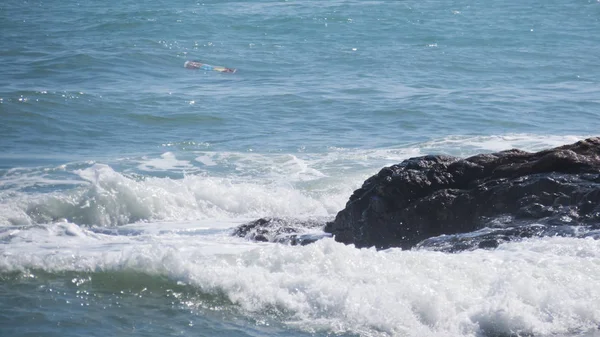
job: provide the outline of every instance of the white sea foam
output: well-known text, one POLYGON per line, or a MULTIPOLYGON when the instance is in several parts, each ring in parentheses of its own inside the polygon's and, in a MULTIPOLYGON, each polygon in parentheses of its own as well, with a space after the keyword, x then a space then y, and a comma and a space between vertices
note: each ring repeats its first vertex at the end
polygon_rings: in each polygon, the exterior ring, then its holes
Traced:
POLYGON ((286 183, 264 181, 254 182, 249 179, 238 179, 211 177, 204 175, 193 175, 178 179, 153 177, 137 178, 116 172, 109 165, 95 164, 87 168, 73 172, 87 183, 72 190, 38 194, 19 192, 12 192, 1 205, 0 223, 5 225, 16 224, 47 223, 63 218, 81 224, 105 226, 125 224, 140 221, 172 221, 272 216, 293 216, 297 217, 330 216, 343 207, 346 196, 351 193, 351 189, 344 190, 344 194, 338 194, 338 188, 333 188, 331 194, 321 190, 309 191, 301 191, 286 183))
POLYGON ((217 165, 216 163, 210 156, 206 155, 200 155, 202 156, 198 156, 195 160, 200 163, 207 166, 213 166, 217 165))
POLYGON ((149 274, 166 276, 173 281, 188 284, 206 293, 223 294, 245 314, 262 316, 274 312, 290 326, 309 331, 348 332, 366 336, 488 336, 533 335, 538 336, 575 335, 596 329, 600 320, 600 241, 591 239, 547 238, 502 245, 494 251, 480 250, 455 254, 421 251, 358 249, 325 239, 311 245, 300 247, 275 244, 255 244, 227 236, 225 222, 210 231, 210 221, 197 225, 178 225, 150 224, 134 227, 145 231, 135 236, 105 235, 64 222, 12 233, 9 244, 0 257, 0 271, 39 269, 51 272, 64 271, 137 271, 149 274))
POLYGON ((139 170, 153 172, 151 171, 183 170, 193 168, 193 165, 187 161, 183 160, 178 160, 173 152, 165 152, 159 158, 155 158, 149 159, 147 158, 138 166, 139 170))
POLYGON ((463 156, 473 155, 482 152, 496 152, 516 148, 527 151, 538 151, 567 144, 574 143, 587 137, 584 136, 568 135, 559 136, 553 135, 517 134, 507 134, 505 135, 479 136, 451 136, 440 139, 430 141, 419 145, 420 149, 425 152, 430 151, 443 152, 447 152, 454 155, 463 156))
POLYGON ((0 225, 23 225, 53 222, 64 218, 79 224, 107 226, 150 221, 184 221, 206 219, 230 219, 275 216, 301 217, 334 216, 344 205, 351 193, 368 177, 387 165, 395 164, 407 158, 432 153, 443 153, 466 156, 481 152, 497 151, 516 147, 531 151, 573 142, 583 138, 574 136, 543 136, 521 135, 449 137, 428 142, 381 149, 353 149, 331 148, 321 153, 300 152, 291 154, 280 153, 224 152, 197 151, 190 154, 167 152, 155 158, 147 157, 118 161, 120 172, 108 165, 92 163, 73 163, 56 167, 28 168, 13 168, 0 176, 0 225))

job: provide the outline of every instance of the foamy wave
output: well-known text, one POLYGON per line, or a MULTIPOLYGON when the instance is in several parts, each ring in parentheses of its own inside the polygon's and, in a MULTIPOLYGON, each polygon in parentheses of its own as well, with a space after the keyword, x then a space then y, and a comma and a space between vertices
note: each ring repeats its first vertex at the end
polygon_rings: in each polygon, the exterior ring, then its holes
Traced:
POLYGON ((516 148, 527 151, 538 151, 567 144, 574 143, 588 137, 573 135, 547 135, 525 134, 506 134, 504 135, 478 136, 451 136, 423 143, 418 147, 425 151, 446 152, 454 155, 463 156, 468 156, 483 152, 496 152, 516 148))
MULTIPOLYGON (((48 223, 62 219, 66 219, 74 223, 103 226, 120 225, 142 221, 174 221, 229 218, 247 218, 267 216, 329 216, 341 208, 345 200, 345 196, 330 195, 326 193, 301 191, 288 184, 279 184, 275 182, 257 182, 211 177, 204 175, 186 176, 182 179, 150 177, 136 178, 116 172, 109 165, 95 164, 89 168, 73 171, 88 184, 71 190, 42 194, 13 193, 9 201, 1 204, 0 223, 17 225, 41 223, 48 223)), ((349 188, 346 194, 351 192, 349 188)))
POLYGON ((88 162, 68 164, 53 168, 14 168, 0 173, 0 225, 24 225, 48 223, 65 219, 80 224, 107 226, 149 221, 180 221, 204 219, 275 217, 301 217, 332 216, 343 207, 349 196, 365 179, 385 166, 395 164, 407 158, 433 153, 467 156, 482 152, 498 151, 516 147, 531 151, 574 142, 585 137, 577 136, 545 136, 519 134, 496 136, 457 136, 421 143, 381 149, 357 149, 329 148, 323 153, 299 152, 293 154, 279 153, 227 152, 195 151, 189 153, 167 152, 155 157, 148 157, 118 160, 119 173, 110 166, 88 162))
POLYGON ((506 246, 498 251, 477 251, 465 254, 451 255, 422 252, 358 250, 351 246, 341 246, 327 239, 305 249, 297 250, 283 246, 251 251, 226 268, 211 266, 208 273, 197 273, 190 277, 192 282, 201 286, 216 284, 216 288, 228 294, 229 298, 249 312, 261 312, 268 308, 277 308, 284 312, 291 312, 289 323, 312 331, 321 329, 370 335, 408 336, 555 335, 596 328, 600 319, 600 309, 596 304, 600 299, 600 292, 596 286, 600 280, 600 266, 590 261, 600 257, 600 244, 594 240, 550 239, 506 246))
MULTIPOLYGON (((224 296, 249 317, 274 316, 287 324, 309 332, 350 333, 365 336, 495 336, 528 335, 542 336, 573 335, 597 328, 600 318, 600 264, 600 241, 591 239, 547 238, 507 244, 494 251, 480 250, 458 254, 418 251, 358 249, 326 239, 305 247, 270 244, 240 246, 230 237, 194 237, 173 235, 126 237, 96 234, 71 224, 56 224, 36 235, 15 234, 15 243, 0 258, 0 271, 40 269, 52 272, 63 271, 101 272, 106 271, 132 271, 161 276, 196 287, 205 293, 224 296), (49 253, 53 236, 60 237, 61 249, 49 253), (220 250, 216 253, 210 244, 217 244, 220 250)), ((186 305, 193 306, 194 302, 187 299, 186 305)))
POLYGON ((193 169, 193 165, 187 161, 183 160, 178 160, 173 152, 165 152, 159 158, 147 159, 137 167, 141 170, 146 171, 166 171, 164 170, 176 171, 189 169, 193 169))

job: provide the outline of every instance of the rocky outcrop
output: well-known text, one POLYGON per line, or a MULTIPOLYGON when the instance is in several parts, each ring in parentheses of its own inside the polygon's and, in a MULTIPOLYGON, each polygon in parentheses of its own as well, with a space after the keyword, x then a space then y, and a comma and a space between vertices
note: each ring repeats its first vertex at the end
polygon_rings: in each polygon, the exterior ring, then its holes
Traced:
POLYGON ((269 242, 284 243, 292 245, 305 245, 316 241, 326 236, 331 236, 322 231, 325 221, 307 220, 301 221, 301 220, 277 218, 262 218, 239 226, 234 231, 232 235, 245 238, 249 240, 261 242, 269 242))
MULTIPOLYGON (((600 138, 591 138, 577 143, 535 153, 513 150, 489 154, 482 154, 464 159, 442 155, 411 158, 399 164, 384 168, 377 174, 365 181, 361 188, 355 191, 342 211, 338 213, 334 221, 327 224, 325 231, 334 235, 337 241, 362 247, 374 246, 378 248, 399 247, 406 249, 414 247, 420 242, 437 236, 472 232, 485 228, 506 233, 522 233, 526 236, 553 232, 553 228, 580 226, 593 230, 600 224, 600 138)), ((476 246, 496 246, 499 238, 490 233, 483 233, 482 240, 474 240, 476 246)))

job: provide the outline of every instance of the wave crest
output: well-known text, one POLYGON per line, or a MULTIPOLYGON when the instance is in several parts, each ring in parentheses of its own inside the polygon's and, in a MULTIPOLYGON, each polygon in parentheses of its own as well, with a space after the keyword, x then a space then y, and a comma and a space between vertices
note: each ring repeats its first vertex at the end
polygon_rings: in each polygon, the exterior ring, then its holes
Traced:
POLYGON ((185 176, 180 179, 127 175, 114 171, 110 166, 102 164, 93 164, 91 167, 73 171, 87 183, 70 190, 34 195, 21 193, 16 197, 11 198, 11 203, 1 205, 0 223, 12 225, 26 225, 55 222, 63 219, 79 224, 101 226, 115 226, 144 221, 182 221, 213 218, 252 218, 266 216, 330 216, 341 206, 344 198, 338 197, 338 202, 332 201, 329 193, 316 193, 312 195, 298 190, 288 184, 239 181, 228 178, 211 177, 204 174, 185 176))

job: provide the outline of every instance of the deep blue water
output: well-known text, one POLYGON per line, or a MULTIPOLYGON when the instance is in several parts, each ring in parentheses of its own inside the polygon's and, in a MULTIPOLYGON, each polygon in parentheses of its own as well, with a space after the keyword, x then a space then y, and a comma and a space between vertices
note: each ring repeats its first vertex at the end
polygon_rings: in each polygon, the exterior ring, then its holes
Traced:
POLYGON ((0 335, 130 335, 136 323, 140 335, 298 336, 335 334, 369 336, 505 336, 530 333, 536 336, 585 334, 600 323, 599 291, 585 286, 598 280, 600 248, 595 241, 584 243, 585 253, 578 253, 579 240, 508 245, 505 251, 458 254, 453 258, 428 252, 393 252, 388 259, 383 253, 356 251, 329 241, 316 247, 256 246, 228 236, 231 226, 262 216, 333 217, 363 180, 385 166, 412 156, 434 153, 464 155, 517 147, 534 151, 599 134, 600 118, 600 2, 591 0, 541 1, 340 1, 293 0, 285 1, 3 1, 0 5, 0 304, 0 335), (492 268, 482 281, 473 273, 492 261, 511 261, 518 257, 531 265, 492 268), (183 68, 186 59, 238 69, 234 74, 183 68), (383 290, 413 288, 399 281, 400 265, 429 286, 405 292, 383 290), (352 260, 361 268, 376 267, 371 285, 355 272, 338 266, 352 260), (537 270, 539 251, 556 255, 557 264, 537 270), (108 310, 122 290, 131 298, 118 309, 108 310), (584 269, 579 280, 563 280, 554 273, 576 274, 584 269), (84 289, 94 301, 74 306, 84 289), (436 270, 450 277, 428 284, 436 270), (570 281, 580 285, 581 292, 563 290, 570 281), (297 276, 293 268, 300 256, 306 260, 297 276), (136 297, 144 287, 152 290, 150 297, 136 297), (541 286, 550 293, 527 297, 541 286), (77 284, 80 278, 96 280, 77 284))

